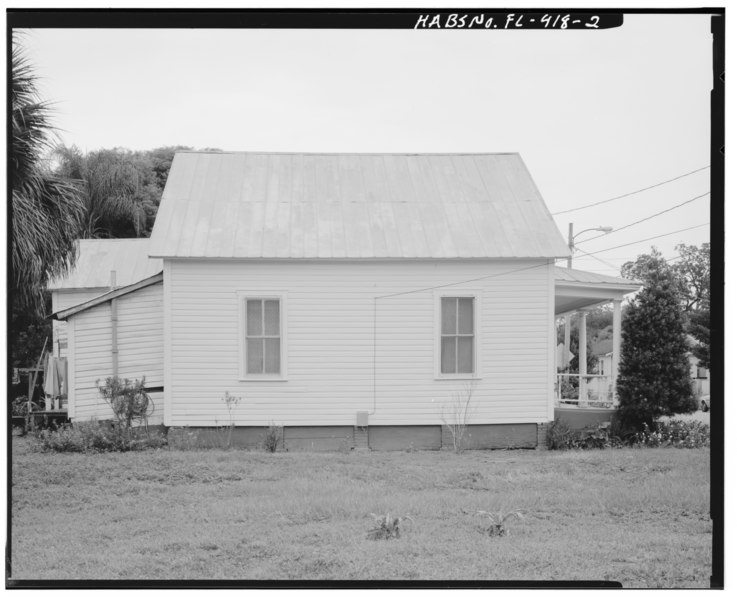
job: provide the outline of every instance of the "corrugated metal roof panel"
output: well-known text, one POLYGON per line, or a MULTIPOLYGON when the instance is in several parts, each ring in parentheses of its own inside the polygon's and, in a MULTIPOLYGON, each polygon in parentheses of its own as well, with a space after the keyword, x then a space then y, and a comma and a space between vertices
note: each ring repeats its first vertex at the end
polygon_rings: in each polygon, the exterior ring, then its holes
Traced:
POLYGON ((116 271, 116 286, 126 286, 148 278, 163 270, 163 260, 149 258, 149 239, 143 238, 134 239, 86 239, 78 240, 78 256, 75 266, 67 276, 56 279, 49 283, 48 289, 55 290, 95 288, 110 287, 110 271, 116 271))
POLYGON ((624 285, 637 286, 641 285, 639 282, 623 278, 604 275, 586 271, 561 267, 555 267, 555 281, 581 283, 604 284, 624 285))
POLYGON ((175 156, 151 238, 150 255, 160 257, 296 258, 494 258, 567 257, 567 247, 519 154, 289 154, 184 152, 175 156))

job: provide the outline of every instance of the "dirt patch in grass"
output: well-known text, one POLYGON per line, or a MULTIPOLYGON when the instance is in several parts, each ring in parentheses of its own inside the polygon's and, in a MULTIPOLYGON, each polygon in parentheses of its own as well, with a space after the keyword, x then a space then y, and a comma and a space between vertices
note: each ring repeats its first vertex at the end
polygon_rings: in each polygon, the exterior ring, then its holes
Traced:
POLYGON ((103 455, 37 454, 29 452, 23 439, 15 438, 12 466, 12 579, 207 579, 474 580, 517 579, 522 580, 601 579, 636 587, 707 587, 711 570, 711 522, 709 518, 709 450, 637 449, 561 452, 507 451, 452 453, 435 452, 335 454, 315 453, 271 454, 241 451, 157 451, 103 455), (411 516, 411 526, 402 529, 401 536, 382 540, 368 539, 367 532, 377 525, 373 515, 411 516), (483 535, 484 524, 477 511, 522 511, 525 519, 509 521, 507 537, 483 535))

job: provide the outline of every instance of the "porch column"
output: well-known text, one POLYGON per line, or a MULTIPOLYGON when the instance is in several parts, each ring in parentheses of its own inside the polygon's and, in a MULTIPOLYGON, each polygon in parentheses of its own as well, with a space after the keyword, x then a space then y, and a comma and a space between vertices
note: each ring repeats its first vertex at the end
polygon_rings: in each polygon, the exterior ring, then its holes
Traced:
POLYGON ((587 344, 586 317, 587 311, 583 310, 579 312, 579 350, 578 354, 579 364, 579 406, 588 403, 588 398, 586 381, 587 367, 587 344))
MULTIPOLYGON (((565 315, 564 328, 564 356, 567 356, 567 354, 570 350, 570 316, 568 313, 565 315)), ((565 368, 566 373, 570 372, 569 363, 566 363, 565 368)))
POLYGON ((616 404, 617 398, 616 391, 616 387, 618 375, 621 349, 621 300, 613 299, 613 338, 612 361, 612 373, 613 399, 616 404))

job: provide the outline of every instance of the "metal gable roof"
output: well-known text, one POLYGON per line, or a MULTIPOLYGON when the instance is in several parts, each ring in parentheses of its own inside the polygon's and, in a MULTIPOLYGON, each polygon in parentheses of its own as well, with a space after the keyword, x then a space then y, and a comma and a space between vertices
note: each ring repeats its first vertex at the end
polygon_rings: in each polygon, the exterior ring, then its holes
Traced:
POLYGON ((158 257, 229 258, 460 258, 567 257, 567 247, 519 154, 309 154, 185 152, 175 155, 151 238, 150 255, 158 257))
POLYGON ((66 290, 75 289, 106 288, 110 287, 110 271, 116 271, 116 286, 126 286, 145 279, 163 271, 163 260, 149 257, 149 239, 143 238, 134 239, 86 239, 78 240, 78 256, 75 265, 66 276, 54 279, 48 285, 48 290, 66 290))

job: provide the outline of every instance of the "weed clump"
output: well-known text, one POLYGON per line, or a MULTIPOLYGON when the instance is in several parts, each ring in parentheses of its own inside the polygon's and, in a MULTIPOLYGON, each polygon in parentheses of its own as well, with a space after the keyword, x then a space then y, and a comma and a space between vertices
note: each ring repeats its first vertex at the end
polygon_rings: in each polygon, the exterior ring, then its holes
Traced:
POLYGON ((634 441, 636 445, 647 447, 703 448, 701 447, 710 447, 710 425, 695 421, 672 420, 665 422, 657 422, 652 430, 644 423, 644 429, 636 434, 634 441))
POLYGON ((38 452, 76 452, 85 453, 122 452, 161 448, 167 445, 167 439, 164 433, 160 431, 151 432, 144 429, 127 428, 96 421, 85 421, 72 424, 65 424, 55 430, 45 429, 36 431, 32 439, 31 449, 38 452))
POLYGON ((468 424, 471 416, 472 407, 471 403, 475 387, 475 383, 465 386, 465 393, 455 393, 453 402, 449 409, 450 415, 446 417, 446 409, 444 406, 441 419, 451 435, 454 451, 457 453, 461 453, 465 450, 468 424))
POLYGON ((375 519, 375 527, 368 532, 367 537, 372 540, 386 540, 400 538, 400 526, 402 522, 407 521, 414 523, 410 516, 398 517, 393 517, 388 513, 385 515, 377 515, 371 512, 371 516, 375 519))
POLYGON ((481 510, 476 513, 477 515, 485 517, 490 523, 482 528, 483 532, 491 537, 501 537, 509 535, 508 529, 505 524, 507 520, 513 517, 520 519, 524 518, 522 513, 518 511, 512 511, 505 514, 501 511, 494 513, 481 510))
POLYGON ((283 436, 283 427, 277 425, 272 422, 268 427, 263 437, 262 444, 263 449, 274 454, 277 451, 282 442, 283 436))
POLYGON ((624 444, 618 436, 612 434, 612 425, 601 426, 594 426, 581 430, 572 430, 566 422, 556 418, 547 431, 547 445, 550 450, 589 449, 618 448, 624 444))
POLYGON ((557 417, 548 428, 547 433, 547 445, 550 450, 556 450, 569 449, 573 447, 574 433, 565 421, 562 421, 557 417))

